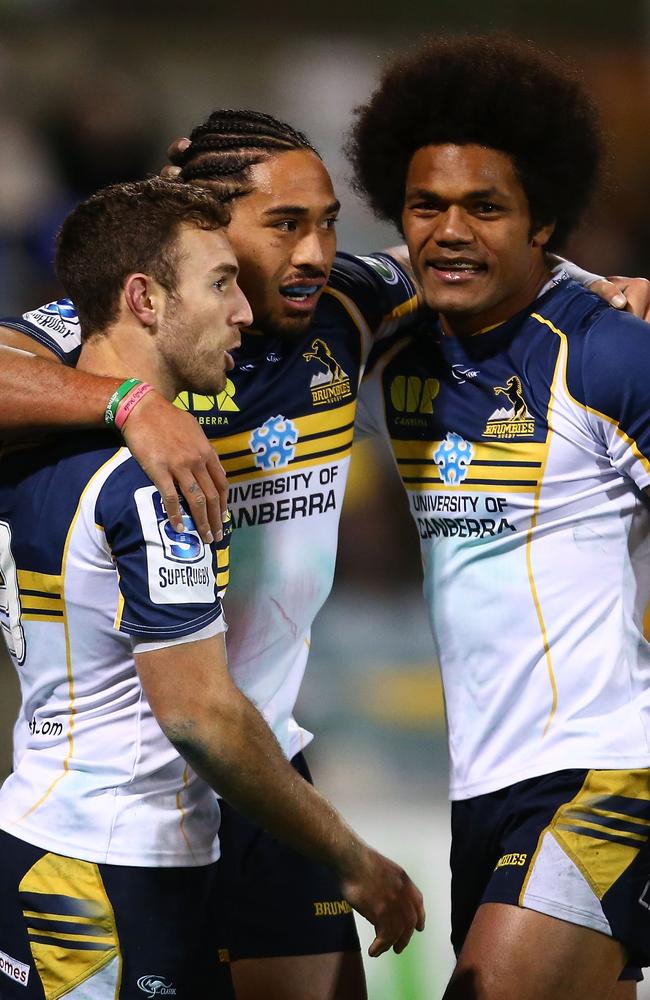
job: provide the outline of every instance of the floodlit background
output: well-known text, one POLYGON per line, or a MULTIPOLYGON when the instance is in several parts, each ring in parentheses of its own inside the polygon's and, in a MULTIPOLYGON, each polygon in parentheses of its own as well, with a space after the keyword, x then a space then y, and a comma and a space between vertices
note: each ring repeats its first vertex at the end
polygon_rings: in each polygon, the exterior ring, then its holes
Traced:
MULTIPOLYGON (((341 248, 364 252, 395 243, 395 232, 374 222, 349 190, 341 143, 353 107, 368 96, 383 60, 427 34, 504 27, 574 58, 582 67, 611 135, 608 184, 596 201, 589 223, 571 245, 571 254, 584 265, 605 273, 650 274, 650 175, 650 7, 638 0, 614 8, 603 0, 527 3, 433 0, 280 4, 251 0, 244 6, 195 0, 191 3, 112 0, 0 0, 0 316, 18 312, 59 296, 51 270, 52 235, 71 206, 103 184, 159 170, 169 139, 186 133, 215 107, 253 107, 286 119, 309 134, 330 167, 343 207, 339 231, 341 248)), ((314 630, 311 663, 300 706, 300 720, 319 734, 309 756, 318 781, 365 837, 401 861, 426 892, 429 915, 427 930, 398 958, 392 955, 367 963, 371 1000, 434 1000, 441 995, 452 961, 448 943, 446 756, 442 698, 420 594, 417 545, 399 489, 385 461, 367 446, 355 456, 342 529, 337 586, 314 630)), ((7 772, 16 687, 9 663, 0 659, 0 775, 7 772)))

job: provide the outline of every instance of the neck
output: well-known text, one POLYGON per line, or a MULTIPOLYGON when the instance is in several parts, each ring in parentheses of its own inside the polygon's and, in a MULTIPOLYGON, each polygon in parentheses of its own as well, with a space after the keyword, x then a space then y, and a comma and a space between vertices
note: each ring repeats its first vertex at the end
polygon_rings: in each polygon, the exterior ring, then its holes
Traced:
POLYGON ((90 337, 82 346, 77 368, 93 374, 121 378, 136 378, 149 383, 169 400, 173 400, 179 391, 172 374, 167 368, 158 352, 153 349, 153 338, 146 329, 140 327, 136 328, 131 324, 118 322, 108 329, 90 337))

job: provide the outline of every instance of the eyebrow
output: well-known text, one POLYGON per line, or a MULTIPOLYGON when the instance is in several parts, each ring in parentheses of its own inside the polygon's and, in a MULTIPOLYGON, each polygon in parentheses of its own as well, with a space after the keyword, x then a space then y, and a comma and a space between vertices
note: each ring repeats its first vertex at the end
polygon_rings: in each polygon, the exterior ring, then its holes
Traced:
MULTIPOLYGON (((468 199, 490 198, 497 197, 503 198, 507 195, 495 186, 471 191, 465 194, 463 200, 468 199)), ((427 199, 447 200, 435 191, 428 188, 408 188, 406 191, 406 196, 427 199)))
POLYGON ((237 266, 229 263, 223 263, 225 264, 220 264, 211 269, 211 273, 218 274, 222 276, 236 276, 239 270, 237 266))
MULTIPOLYGON (((310 213, 310 208, 298 205, 285 204, 267 209, 263 214, 267 216, 286 215, 293 215, 304 216, 310 213)), ((331 214, 340 210, 340 203, 337 199, 324 209, 323 214, 331 214)))

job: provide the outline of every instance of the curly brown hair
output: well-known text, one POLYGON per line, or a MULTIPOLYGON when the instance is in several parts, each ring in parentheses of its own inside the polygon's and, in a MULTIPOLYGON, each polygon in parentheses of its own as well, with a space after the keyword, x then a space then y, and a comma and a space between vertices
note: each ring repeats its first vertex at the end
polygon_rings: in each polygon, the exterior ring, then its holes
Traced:
POLYGON ((406 175, 411 158, 420 147, 437 144, 477 144, 498 150, 511 156, 529 204, 534 229, 554 221, 556 227, 547 249, 559 248, 580 219, 592 193, 599 171, 603 148, 598 115, 575 70, 556 57, 510 35, 495 33, 432 39, 389 64, 368 103, 356 109, 356 120, 345 148, 354 169, 354 186, 368 201, 376 214, 400 226, 406 175))
POLYGON ((229 212, 209 190, 155 177, 142 181, 112 185, 99 191, 75 208, 64 221, 57 237, 55 263, 56 272, 66 292, 75 303, 84 338, 103 330, 116 319, 120 292, 126 277, 133 272, 143 272, 153 277, 171 296, 176 292, 178 253, 175 243, 179 227, 184 224, 209 231, 228 226, 229 212))

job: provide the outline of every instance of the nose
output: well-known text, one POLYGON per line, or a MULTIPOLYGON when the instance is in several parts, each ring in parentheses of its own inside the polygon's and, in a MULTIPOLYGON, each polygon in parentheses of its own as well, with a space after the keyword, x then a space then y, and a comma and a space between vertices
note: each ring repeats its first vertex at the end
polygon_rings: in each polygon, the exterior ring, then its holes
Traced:
POLYGON ((231 316, 231 321, 234 325, 247 327, 253 322, 253 314, 248 300, 241 289, 239 285, 235 283, 233 308, 231 316))
POLYGON ((309 267, 325 271, 327 255, 325 247, 325 242, 327 235, 319 230, 314 229, 302 235, 295 243, 291 257, 291 262, 294 267, 309 267))
POLYGON ((439 245, 467 245, 473 241, 474 235, 468 221, 465 211, 459 205, 452 205, 438 214, 434 231, 434 238, 439 245))

